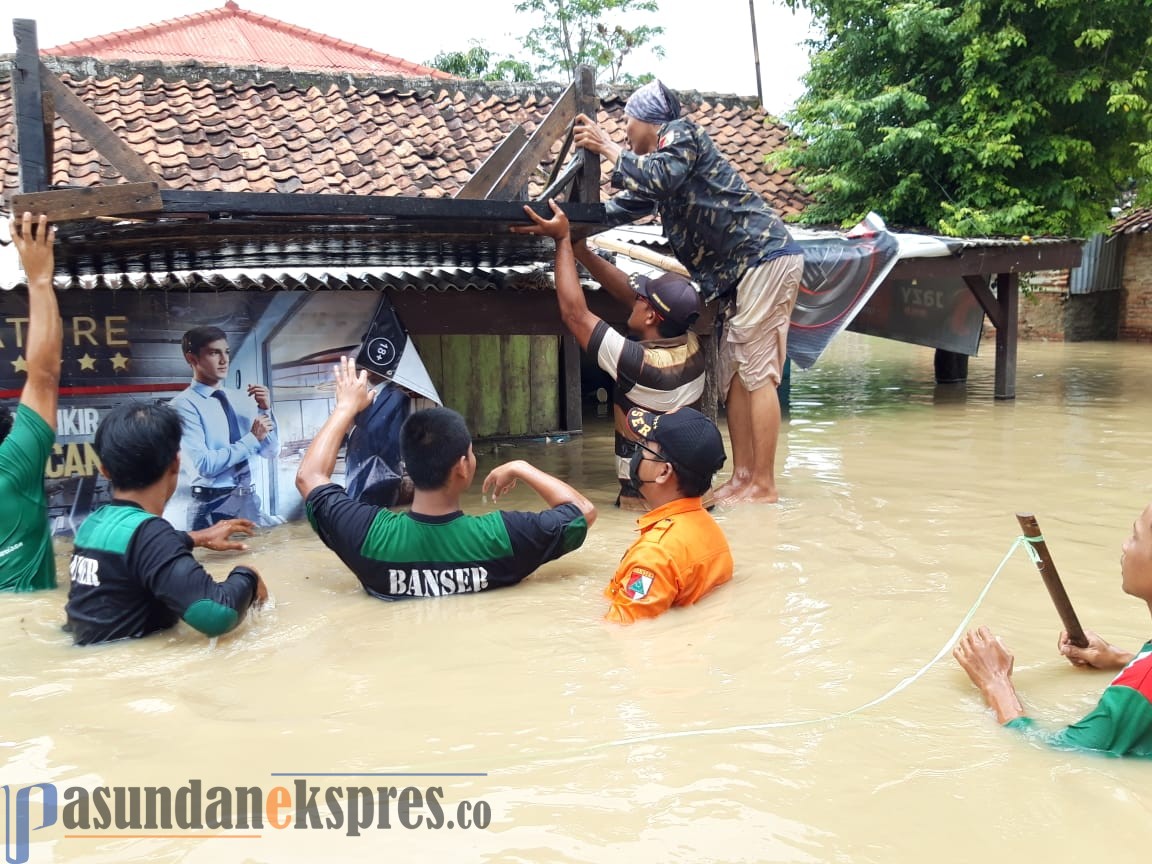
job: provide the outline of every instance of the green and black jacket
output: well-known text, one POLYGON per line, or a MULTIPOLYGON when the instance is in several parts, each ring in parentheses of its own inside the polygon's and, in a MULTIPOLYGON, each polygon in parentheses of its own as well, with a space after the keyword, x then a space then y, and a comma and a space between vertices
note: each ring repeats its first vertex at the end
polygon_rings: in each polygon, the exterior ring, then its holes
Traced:
POLYGON ((258 578, 253 570, 237 566, 223 583, 216 582, 191 554, 192 538, 131 502, 116 500, 87 517, 78 530, 69 569, 71 583, 66 610, 68 625, 76 643, 82 645, 143 636, 172 627, 181 619, 207 636, 217 636, 234 629, 254 600, 258 578))

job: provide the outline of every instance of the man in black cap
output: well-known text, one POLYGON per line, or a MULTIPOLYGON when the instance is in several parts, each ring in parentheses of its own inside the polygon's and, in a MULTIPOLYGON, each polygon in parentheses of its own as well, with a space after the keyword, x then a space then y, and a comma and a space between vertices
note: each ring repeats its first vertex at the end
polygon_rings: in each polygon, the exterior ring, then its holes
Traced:
POLYGON ((647 509, 647 504, 628 479, 628 464, 636 448, 636 437, 626 422, 627 413, 635 406, 657 414, 697 404, 703 392, 705 363, 697 336, 689 329, 701 313, 698 293, 690 281, 671 272, 654 279, 620 270, 593 252, 583 241, 573 244, 567 218, 555 201, 549 201, 554 217, 547 221, 525 206, 534 225, 513 227, 512 231, 552 237, 556 244, 555 285, 563 322, 579 343, 614 380, 617 473, 622 487, 616 506, 639 510, 647 509), (628 339, 589 310, 576 269, 577 259, 603 288, 631 310, 627 321, 628 339))
POLYGON ((612 603, 605 618, 622 623, 658 616, 671 607, 692 605, 715 588, 732 579, 733 559, 723 531, 703 506, 701 496, 709 488, 714 474, 727 459, 720 433, 712 421, 692 408, 681 408, 659 416, 636 408, 628 413, 628 423, 639 444, 630 462, 630 476, 652 509, 638 520, 640 536, 625 554, 605 593, 612 603))

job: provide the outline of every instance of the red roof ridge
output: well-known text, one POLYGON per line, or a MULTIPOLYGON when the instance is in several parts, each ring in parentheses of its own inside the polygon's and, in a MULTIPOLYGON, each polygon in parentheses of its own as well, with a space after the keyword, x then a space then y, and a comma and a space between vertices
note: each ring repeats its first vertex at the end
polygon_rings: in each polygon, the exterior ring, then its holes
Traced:
POLYGON ((229 18, 239 18, 359 56, 365 59, 395 66, 416 75, 437 79, 453 79, 457 77, 449 73, 359 45, 241 8, 234 0, 227 0, 224 6, 157 22, 41 49, 42 53, 60 56, 84 56, 94 49, 107 49, 140 36, 149 36, 197 24, 229 18))

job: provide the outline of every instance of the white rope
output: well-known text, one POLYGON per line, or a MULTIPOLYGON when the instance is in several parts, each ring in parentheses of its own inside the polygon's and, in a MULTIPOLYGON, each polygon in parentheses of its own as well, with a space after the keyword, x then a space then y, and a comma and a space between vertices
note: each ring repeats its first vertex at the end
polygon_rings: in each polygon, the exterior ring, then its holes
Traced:
POLYGON ((1028 538, 1018 537, 1003 558, 956 629, 934 657, 913 674, 905 678, 887 692, 862 705, 847 711, 823 717, 804 720, 781 721, 706 729, 659 733, 622 739, 595 745, 591 749, 632 745, 657 741, 700 736, 723 735, 744 732, 796 727, 828 723, 855 715, 884 702, 906 689, 922 677, 942 658, 949 652, 967 628, 992 587, 1013 554, 1021 545, 1025 545, 1030 555, 1035 554, 1031 544, 1025 542, 1028 538))

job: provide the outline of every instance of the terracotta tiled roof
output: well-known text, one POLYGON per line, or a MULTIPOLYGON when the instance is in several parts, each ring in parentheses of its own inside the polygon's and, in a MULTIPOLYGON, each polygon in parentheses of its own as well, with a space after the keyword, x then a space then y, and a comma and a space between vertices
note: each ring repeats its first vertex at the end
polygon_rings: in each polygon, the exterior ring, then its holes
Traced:
POLYGON ((252 65, 372 75, 406 75, 448 79, 454 77, 447 73, 245 10, 230 0, 223 7, 44 49, 41 53, 58 56, 178 62, 193 60, 248 66, 252 65))
MULTIPOLYGON (((207 67, 184 68, 101 65, 93 78, 64 73, 61 78, 173 188, 215 191, 292 192, 444 197, 453 195, 518 122, 531 132, 552 107, 563 88, 559 85, 520 85, 402 79, 358 79, 207 67)), ((765 169, 762 157, 782 143, 789 132, 747 101, 729 97, 683 94, 693 117, 708 130, 721 150, 768 201, 785 215, 799 212, 808 200, 787 175, 765 169)), ((52 184, 88 186, 121 181, 116 171, 58 118, 56 122, 52 184)), ((17 190, 18 183, 10 70, 0 63, 0 172, 5 196, 17 190)), ((606 94, 598 119, 617 141, 624 140, 623 98, 606 94)), ((70 64, 50 58, 47 63, 58 68, 70 64)), ((532 186, 538 192, 543 177, 532 186)))
POLYGON ((1131 234, 1152 232, 1152 208, 1137 208, 1122 215, 1111 226, 1111 234, 1131 234))

